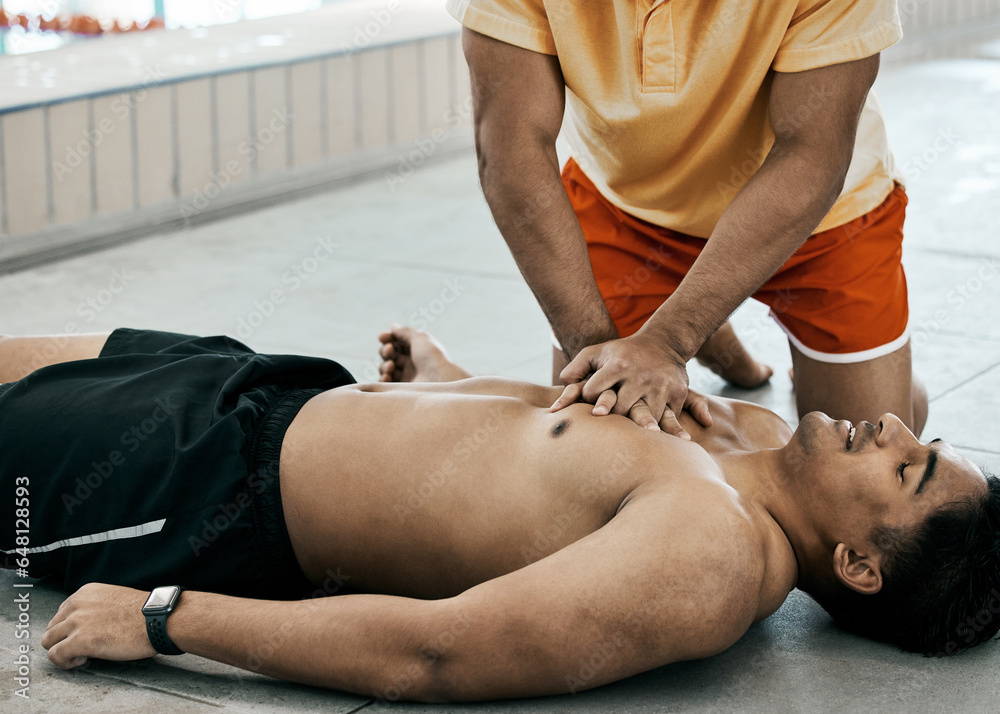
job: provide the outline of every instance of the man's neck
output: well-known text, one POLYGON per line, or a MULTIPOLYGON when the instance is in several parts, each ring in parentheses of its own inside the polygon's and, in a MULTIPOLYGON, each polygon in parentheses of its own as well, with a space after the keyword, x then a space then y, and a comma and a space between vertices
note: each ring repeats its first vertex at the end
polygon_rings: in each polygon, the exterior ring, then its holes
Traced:
POLYGON ((794 555, 797 571, 797 584, 801 588, 803 578, 809 571, 809 556, 820 547, 819 538, 796 500, 796 485, 790 469, 784 458, 784 449, 765 449, 756 451, 736 451, 713 456, 722 470, 729 485, 739 492, 742 498, 766 518, 774 522, 783 534, 794 555))

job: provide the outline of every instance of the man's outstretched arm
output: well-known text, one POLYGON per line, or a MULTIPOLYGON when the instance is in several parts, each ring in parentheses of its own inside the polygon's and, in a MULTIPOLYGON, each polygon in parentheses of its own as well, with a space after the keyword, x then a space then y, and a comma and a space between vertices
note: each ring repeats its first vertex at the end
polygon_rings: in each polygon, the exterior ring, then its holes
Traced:
MULTIPOLYGON (((591 688, 672 662, 714 655, 733 644, 755 619, 763 558, 740 518, 715 523, 709 534, 699 514, 648 499, 634 499, 600 530, 525 568, 481 584, 454 598, 430 601, 381 595, 358 594, 291 602, 249 600, 187 590, 167 623, 168 636, 184 651, 278 678, 392 700, 465 701, 555 694, 591 688)), ((147 593, 117 586, 94 584, 85 586, 63 603, 42 639, 51 660, 63 668, 77 667, 91 657, 123 661, 153 656, 140 610, 147 593)))

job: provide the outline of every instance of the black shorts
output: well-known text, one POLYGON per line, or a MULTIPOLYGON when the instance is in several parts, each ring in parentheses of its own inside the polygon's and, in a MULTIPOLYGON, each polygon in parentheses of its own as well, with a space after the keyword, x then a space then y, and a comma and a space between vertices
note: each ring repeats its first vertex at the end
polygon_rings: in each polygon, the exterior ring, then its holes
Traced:
POLYGON ((302 597, 311 587, 294 558, 283 515, 278 478, 279 449, 289 424, 308 399, 321 392, 356 380, 338 363, 322 358, 258 354, 231 338, 120 329, 111 335, 98 358, 48 366, 0 388, 0 500, 6 513, 14 515, 18 486, 26 486, 28 534, 27 554, 17 552, 16 530, 26 524, 1 517, 0 549, 7 554, 7 564, 26 556, 29 577, 52 577, 68 591, 92 581, 149 589, 165 584, 247 597, 286 599, 302 597))

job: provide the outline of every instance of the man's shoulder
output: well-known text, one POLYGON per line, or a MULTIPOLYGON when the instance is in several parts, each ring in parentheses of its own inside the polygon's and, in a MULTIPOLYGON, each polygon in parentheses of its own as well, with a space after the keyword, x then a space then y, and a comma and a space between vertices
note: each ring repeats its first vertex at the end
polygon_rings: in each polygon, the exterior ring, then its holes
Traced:
POLYGON ((641 520, 642 524, 636 535, 650 548, 661 551, 673 561, 682 560, 702 571, 722 571, 730 581, 739 581, 741 586, 760 583, 765 569, 768 534, 757 513, 748 508, 737 491, 708 471, 708 463, 713 469, 718 467, 707 458, 706 468, 700 470, 696 478, 685 479, 683 484, 672 483, 670 479, 651 479, 635 490, 618 515, 641 520))
POLYGON ((684 653, 684 659, 711 656, 731 646, 756 621, 763 606, 764 582, 767 571, 767 537, 754 516, 742 507, 737 496, 726 486, 706 479, 680 497, 654 488, 638 494, 615 517, 629 522, 629 549, 635 570, 635 581, 628 589, 646 592, 651 599, 647 604, 654 625, 671 628, 676 639, 671 646, 684 653))

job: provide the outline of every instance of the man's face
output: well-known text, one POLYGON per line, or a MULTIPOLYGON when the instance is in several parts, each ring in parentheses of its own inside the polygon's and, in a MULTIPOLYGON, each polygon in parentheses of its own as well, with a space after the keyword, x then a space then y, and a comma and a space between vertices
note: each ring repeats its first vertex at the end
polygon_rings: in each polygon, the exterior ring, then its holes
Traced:
POLYGON ((883 415, 876 424, 861 422, 851 435, 852 423, 845 421, 835 421, 820 412, 812 412, 803 418, 787 449, 787 457, 802 505, 825 534, 834 541, 866 539, 875 525, 882 525, 906 530, 920 525, 934 512, 949 503, 981 498, 986 494, 986 478, 977 467, 944 442, 920 443, 898 418, 891 414, 883 415))

